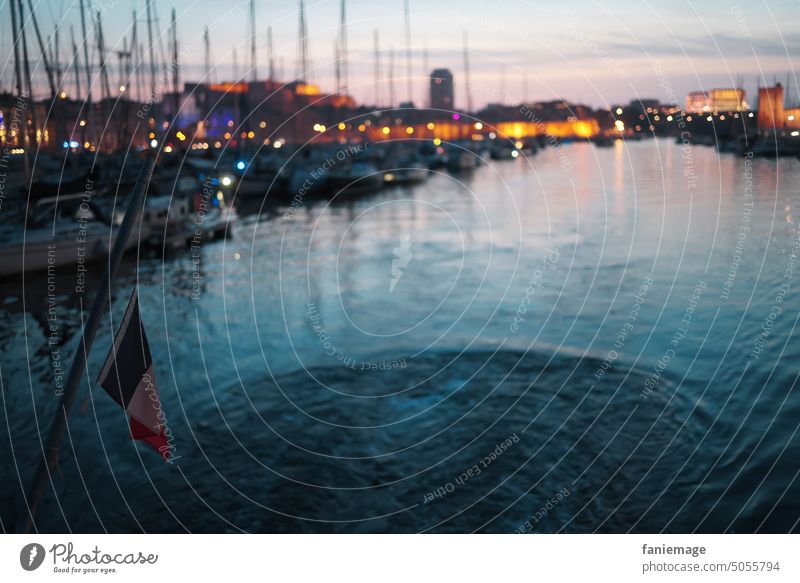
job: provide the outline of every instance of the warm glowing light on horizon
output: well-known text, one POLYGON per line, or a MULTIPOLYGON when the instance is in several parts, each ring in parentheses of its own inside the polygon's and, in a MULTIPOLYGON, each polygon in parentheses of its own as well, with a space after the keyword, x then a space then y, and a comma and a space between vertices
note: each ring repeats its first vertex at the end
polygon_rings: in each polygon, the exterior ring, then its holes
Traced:
POLYGON ((208 89, 212 91, 218 92, 239 94, 243 94, 249 92, 249 84, 241 82, 233 83, 227 82, 229 83, 217 83, 208 85, 208 89))
POLYGON ((295 87, 295 94, 299 95, 312 96, 316 96, 321 94, 320 87, 315 85, 303 83, 297 83, 295 87))

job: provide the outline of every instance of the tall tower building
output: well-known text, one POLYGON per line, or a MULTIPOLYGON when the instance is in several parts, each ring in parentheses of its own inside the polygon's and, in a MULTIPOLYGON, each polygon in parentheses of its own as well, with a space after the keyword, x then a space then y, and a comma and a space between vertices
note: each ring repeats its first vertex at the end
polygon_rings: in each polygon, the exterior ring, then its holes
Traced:
POLYGON ((431 73, 430 80, 430 104, 431 108, 436 109, 453 110, 454 98, 453 75, 448 69, 436 69, 431 73))
POLYGON ((760 87, 758 97, 758 127, 759 131, 772 130, 778 128, 782 128, 784 124, 784 90, 779 82, 773 87, 760 87))

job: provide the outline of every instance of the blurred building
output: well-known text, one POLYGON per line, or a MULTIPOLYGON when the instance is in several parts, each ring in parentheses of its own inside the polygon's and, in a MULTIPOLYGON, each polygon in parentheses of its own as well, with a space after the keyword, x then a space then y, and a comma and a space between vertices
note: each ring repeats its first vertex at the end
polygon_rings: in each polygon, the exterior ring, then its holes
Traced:
POLYGON ((448 69, 436 69, 431 73, 430 82, 430 100, 431 108, 437 109, 452 110, 454 102, 453 75, 448 69))
POLYGON ((773 87, 760 87, 758 97, 758 126, 759 130, 770 130, 782 127, 784 118, 784 90, 779 82, 773 87))
POLYGON ((745 90, 738 88, 718 88, 703 92, 692 92, 687 95, 685 111, 692 113, 719 112, 731 112, 746 111, 749 107, 745 99, 745 90))
POLYGON ((685 111, 691 113, 702 113, 710 110, 708 102, 708 96, 706 92, 697 91, 695 92, 691 92, 687 95, 685 103, 685 111))
POLYGON ((323 93, 317 85, 296 81, 288 83, 266 80, 248 82, 187 83, 178 99, 173 95, 164 95, 160 113, 163 119, 175 119, 177 106, 177 120, 174 126, 185 128, 196 125, 198 137, 227 140, 236 138, 262 141, 271 136, 277 127, 281 127, 283 135, 297 140, 308 136, 314 124, 329 124, 331 120, 341 117, 340 111, 353 109, 356 105, 352 96, 333 93, 323 93))
POLYGON ((800 127, 800 108, 786 108, 784 104, 784 87, 778 82, 774 87, 760 87, 758 97, 758 128, 760 132, 772 132, 777 131, 782 134, 796 136, 800 127))

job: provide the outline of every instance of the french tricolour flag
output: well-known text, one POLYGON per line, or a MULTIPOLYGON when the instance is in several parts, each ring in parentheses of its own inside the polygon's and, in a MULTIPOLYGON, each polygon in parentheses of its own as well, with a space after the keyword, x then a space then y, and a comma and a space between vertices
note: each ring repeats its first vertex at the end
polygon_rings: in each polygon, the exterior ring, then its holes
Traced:
POLYGON ((130 428, 132 439, 143 441, 159 452, 165 461, 170 461, 173 447, 168 442, 167 435, 166 418, 162 408, 152 366, 152 360, 145 332, 141 321, 137 289, 133 290, 123 321, 117 333, 112 347, 97 381, 119 405, 123 407, 130 417, 130 428))

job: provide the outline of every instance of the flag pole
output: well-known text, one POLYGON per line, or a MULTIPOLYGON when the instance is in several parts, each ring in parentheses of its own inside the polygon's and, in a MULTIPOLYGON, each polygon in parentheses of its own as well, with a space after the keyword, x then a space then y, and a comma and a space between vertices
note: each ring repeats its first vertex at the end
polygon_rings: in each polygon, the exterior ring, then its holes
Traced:
POLYGON ((105 271, 84 327, 81 341, 71 366, 60 402, 51 426, 39 465, 26 498, 27 514, 18 532, 29 534, 35 526, 36 514, 42 500, 45 487, 49 481, 52 486, 52 472, 57 462, 59 449, 67 424, 70 410, 76 398, 80 380, 85 371, 87 359, 110 294, 112 282, 117 271, 132 229, 141 209, 155 162, 155 156, 148 154, 142 164, 123 220, 112 248, 105 271))

